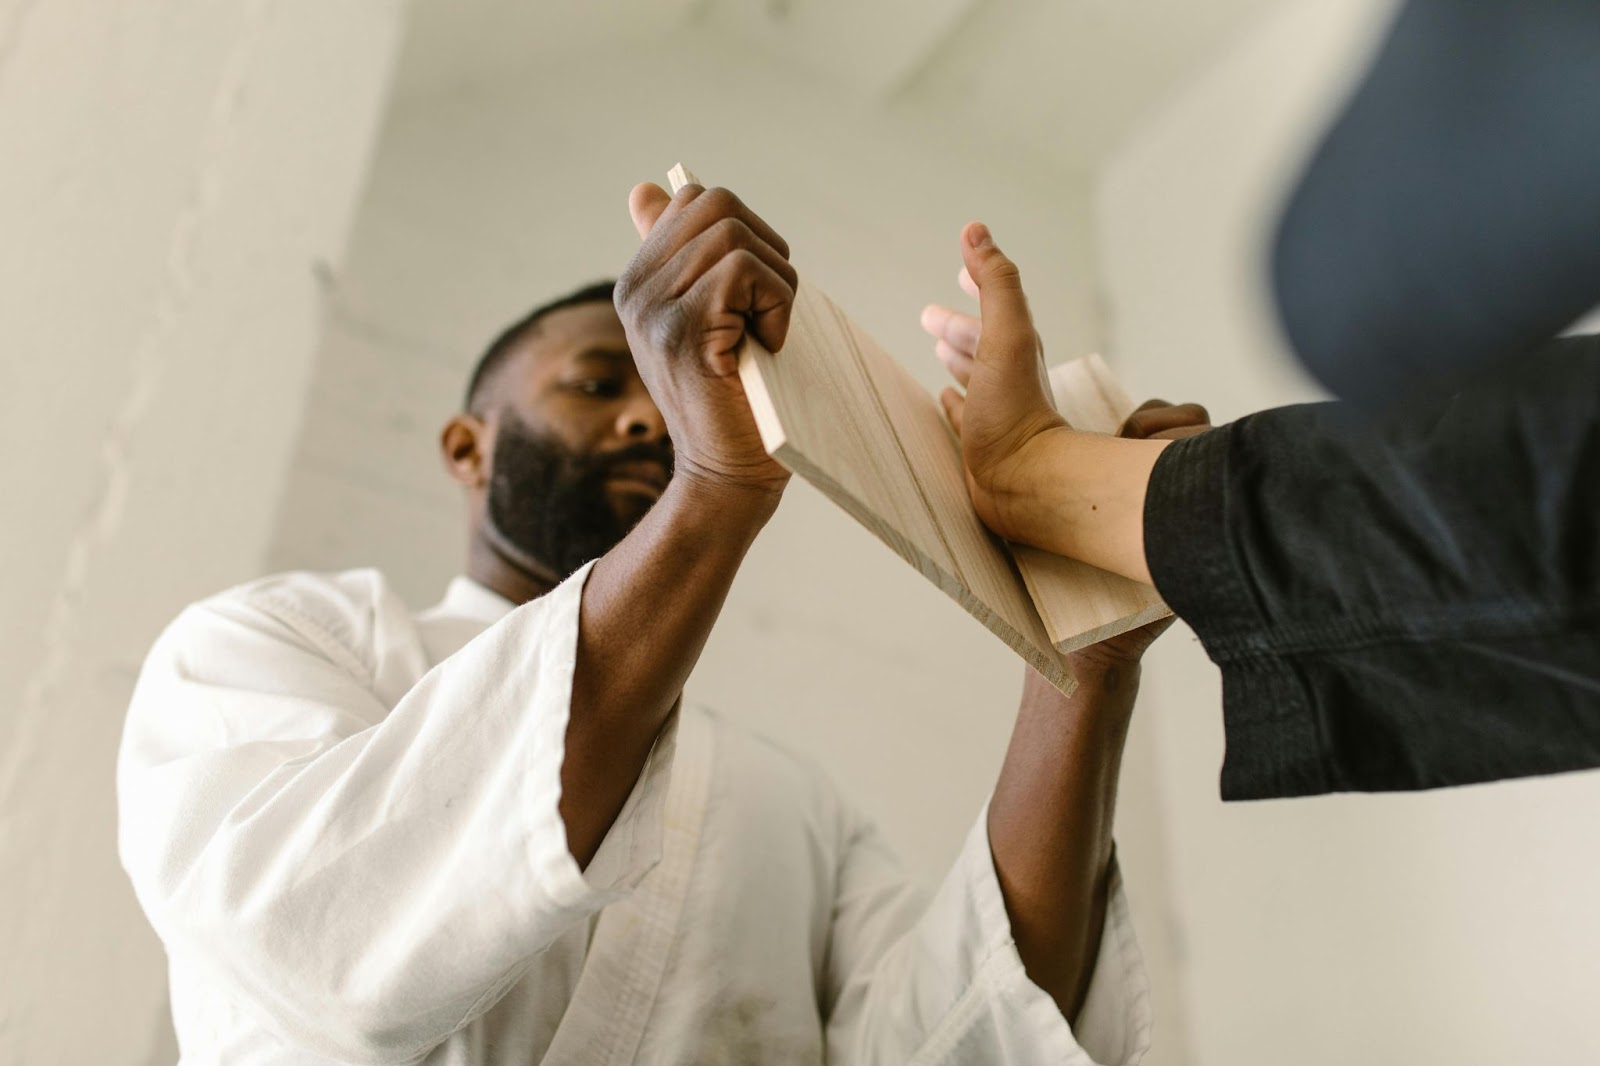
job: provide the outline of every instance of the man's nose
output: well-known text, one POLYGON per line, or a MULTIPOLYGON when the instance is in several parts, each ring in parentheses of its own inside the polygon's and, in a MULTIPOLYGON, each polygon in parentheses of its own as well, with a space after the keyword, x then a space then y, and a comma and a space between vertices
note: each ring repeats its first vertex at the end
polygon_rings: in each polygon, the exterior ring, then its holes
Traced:
POLYGON ((620 415, 617 427, 619 435, 631 441, 660 440, 666 438, 666 426, 660 410, 649 397, 640 390, 641 394, 626 405, 620 415))

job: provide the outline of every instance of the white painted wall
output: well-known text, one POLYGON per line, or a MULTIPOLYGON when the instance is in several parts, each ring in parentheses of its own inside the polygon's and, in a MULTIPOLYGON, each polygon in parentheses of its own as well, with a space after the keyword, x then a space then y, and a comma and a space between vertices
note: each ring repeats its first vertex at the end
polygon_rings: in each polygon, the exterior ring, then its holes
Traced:
MULTIPOLYGON (((1490 1064, 1600 1061, 1600 1035, 1592 1021, 1600 980, 1600 870, 1593 815, 1600 807, 1600 775, 1589 774, 1411 796, 1332 798, 1223 807, 1216 797, 1222 742, 1217 675, 1186 631, 1157 652, 1147 679, 1145 714, 1154 728, 1174 898, 1183 939, 1182 971, 1197 1066, 1325 1066, 1388 1063, 1490 1064)), ((1314 395, 1306 381, 1290 369, 1263 301, 1261 250, 1287 168, 1297 163, 1301 141, 1350 72, 1348 64, 1387 10, 1376 0, 1302 0, 1285 6, 1128 143, 1100 176, 1097 216, 1110 345, 1136 391, 1207 402, 1219 419, 1314 395)))
MULTIPOLYGON (((534 63, 520 79, 400 102, 385 131, 338 294, 272 556, 274 567, 380 566, 418 606, 433 600, 464 558, 463 505, 439 466, 434 435, 453 409, 475 356, 500 327, 535 303, 595 277, 616 274, 638 244, 624 207, 629 188, 682 159, 704 179, 736 188, 790 239, 801 273, 826 289, 932 387, 943 374, 916 322, 925 301, 958 299, 956 233, 969 218, 985 217, 1041 295, 1039 322, 1061 358, 1094 348, 1098 334, 1086 185, 1022 157, 993 157, 956 129, 914 127, 784 66, 704 35, 574 54, 564 64, 534 63)), ((986 796, 998 768, 1020 685, 1020 663, 988 633, 820 496, 798 481, 743 569, 689 694, 821 758, 848 792, 879 817, 916 874, 939 877, 986 796)), ((1181 999, 1171 983, 1161 849, 1148 755, 1138 734, 1124 791, 1121 847, 1155 980, 1163 1044, 1151 1064, 1184 1062, 1181 999)))
POLYGON ((0 529, 0 1011, 0 1064, 138 1066, 175 1061, 165 1006, 165 965, 114 857, 113 760, 131 679, 156 631, 189 600, 259 573, 316 346, 320 310, 314 267, 337 258, 378 117, 401 15, 390 0, 343 0, 339 3, 98 0, 2 0, 0 7, 0 475, 8 505, 0 529))

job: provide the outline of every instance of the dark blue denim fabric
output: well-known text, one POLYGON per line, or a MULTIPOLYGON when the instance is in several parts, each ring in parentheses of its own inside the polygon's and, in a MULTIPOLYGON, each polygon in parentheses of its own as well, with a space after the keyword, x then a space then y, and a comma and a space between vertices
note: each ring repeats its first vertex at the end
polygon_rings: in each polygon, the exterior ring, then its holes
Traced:
POLYGON ((1337 395, 1377 409, 1440 388, 1440 383, 1537 349, 1600 301, 1600 4, 1593 0, 1407 0, 1368 73, 1314 155, 1285 212, 1274 256, 1274 280, 1285 327, 1301 360, 1337 395))
POLYGON ((1600 767, 1600 337, 1566 338, 1438 403, 1374 420, 1356 419, 1343 404, 1306 405, 1262 412, 1166 448, 1152 475, 1145 511, 1147 556, 1156 585, 1223 671, 1227 749, 1221 788, 1226 799, 1429 788, 1600 767))

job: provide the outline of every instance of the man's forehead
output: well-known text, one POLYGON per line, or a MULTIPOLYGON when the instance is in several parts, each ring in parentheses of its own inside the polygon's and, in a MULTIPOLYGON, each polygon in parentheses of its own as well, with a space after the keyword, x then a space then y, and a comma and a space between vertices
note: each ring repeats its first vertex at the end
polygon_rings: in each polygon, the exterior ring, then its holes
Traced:
POLYGON ((537 357, 544 355, 576 355, 589 350, 627 353, 628 349, 625 330, 613 305, 607 302, 593 301, 567 307, 548 313, 539 320, 524 339, 525 348, 537 357))
POLYGON ((633 363, 624 328, 613 306, 608 302, 596 300, 559 309, 545 314, 519 337, 489 387, 503 397, 523 397, 542 392, 550 382, 577 365, 589 362, 604 362, 631 370, 633 363))

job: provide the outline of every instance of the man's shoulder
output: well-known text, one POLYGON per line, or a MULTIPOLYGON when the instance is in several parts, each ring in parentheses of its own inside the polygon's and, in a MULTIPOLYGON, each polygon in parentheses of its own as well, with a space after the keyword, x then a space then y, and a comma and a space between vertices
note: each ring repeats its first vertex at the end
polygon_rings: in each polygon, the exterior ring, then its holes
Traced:
POLYGON ((399 599, 383 574, 375 568, 360 568, 341 571, 285 571, 258 578, 226 589, 198 602, 193 607, 227 612, 236 610, 257 611, 287 620, 296 618, 335 627, 392 607, 399 599))
POLYGON ((232 587, 192 604, 171 624, 164 639, 187 643, 221 627, 242 627, 261 632, 275 632, 296 643, 312 644, 321 650, 353 655, 356 660, 366 664, 385 627, 400 623, 411 625, 411 613, 380 571, 369 567, 335 572, 286 571, 255 579, 232 587))

